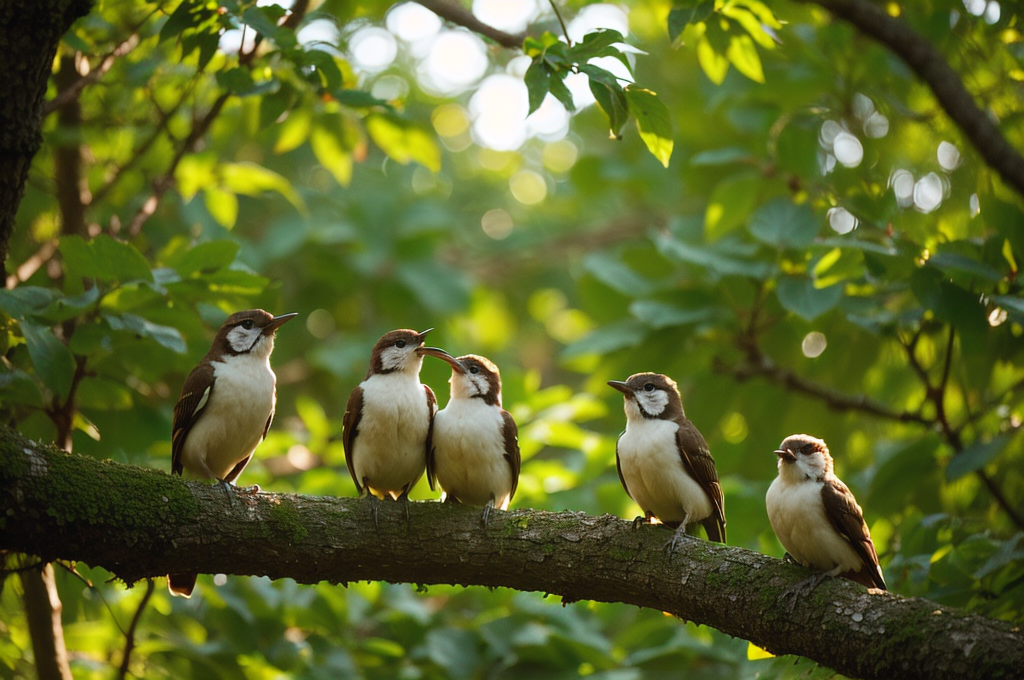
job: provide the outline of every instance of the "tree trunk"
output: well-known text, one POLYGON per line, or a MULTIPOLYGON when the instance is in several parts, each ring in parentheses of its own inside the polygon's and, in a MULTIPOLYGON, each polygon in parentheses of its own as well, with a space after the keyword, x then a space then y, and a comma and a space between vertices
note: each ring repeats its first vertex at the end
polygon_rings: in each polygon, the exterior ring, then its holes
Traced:
POLYGON ((63 633, 61 614, 62 605, 57 592, 53 568, 51 564, 45 564, 40 567, 21 572, 20 577, 23 587, 23 597, 27 621, 33 646, 36 669, 39 680, 72 680, 63 633))
POLYGON ((303 583, 379 580, 425 584, 479 585, 560 594, 566 602, 586 599, 655 608, 742 637, 776 654, 800 654, 849 676, 865 678, 993 679, 1020 678, 1024 663, 1024 632, 1010 624, 968 614, 925 600, 872 591, 842 579, 826 581, 810 595, 795 600, 786 593, 809 574, 806 570, 748 550, 694 539, 684 543, 670 559, 660 548, 669 535, 661 526, 632 530, 630 522, 611 516, 593 517, 583 513, 530 511, 493 512, 486 531, 479 525, 479 509, 428 502, 413 503, 408 525, 397 503, 383 502, 379 531, 374 529, 368 503, 362 500, 277 494, 240 495, 234 508, 221 487, 186 481, 162 472, 71 454, 28 441, 12 430, 0 429, 0 548, 35 554, 46 560, 71 559, 106 568, 129 584, 144 577, 190 572, 287 577, 303 583))
POLYGON ((18 207, 21 200, 32 159, 41 145, 41 114, 48 81, 60 38, 76 19, 87 14, 91 7, 91 0, 3 0, 0 4, 0 54, 5 55, 0 72, 0 193, 0 280, 6 280, 7 274, 5 265, 18 207))

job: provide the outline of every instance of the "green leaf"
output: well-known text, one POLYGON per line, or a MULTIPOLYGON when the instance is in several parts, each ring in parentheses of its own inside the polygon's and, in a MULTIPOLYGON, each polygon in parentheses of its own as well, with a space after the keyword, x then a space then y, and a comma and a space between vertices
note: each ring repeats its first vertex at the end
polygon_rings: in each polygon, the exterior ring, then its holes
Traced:
POLYGON ((649 295, 655 291, 656 285, 647 278, 641 275, 609 252, 597 251, 586 256, 583 261, 584 268, 597 279, 619 293, 632 297, 637 297, 649 295))
POLYGON ((623 88, 613 74, 602 68, 588 64, 579 66, 580 71, 588 75, 589 79, 589 86, 598 104, 608 117, 611 136, 618 138, 622 127, 629 118, 629 108, 623 88))
POLYGON ((654 92, 630 85, 624 90, 630 113, 634 116, 640 136, 651 153, 667 168, 672 152, 674 143, 673 136, 673 127, 668 107, 660 100, 654 92))
POLYGON ((779 279, 776 292, 780 303, 785 309, 798 315, 807 321, 811 321, 828 311, 837 305, 842 297, 843 291, 843 285, 835 285, 824 288, 816 288, 813 280, 808 277, 800 276, 786 276, 779 279))
POLYGON ((170 260, 167 264, 172 267, 184 278, 197 274, 215 271, 224 268, 232 263, 239 249, 239 244, 233 241, 225 240, 215 240, 202 243, 178 254, 170 260))
POLYGON ((439 172, 441 168, 441 153, 434 136, 415 125, 394 118, 381 115, 370 115, 365 122, 366 129, 377 146, 391 158, 403 164, 414 161, 434 172, 439 172))
POLYGON ((568 53, 570 59, 579 64, 585 63, 593 58, 605 56, 615 56, 621 54, 618 50, 610 49, 613 44, 626 42, 624 38, 618 31, 610 29, 599 29, 594 32, 586 34, 583 40, 569 48, 568 53))
POLYGON ((690 0, 679 4, 671 9, 668 16, 668 30, 670 41, 674 44, 687 25, 703 22, 710 17, 714 9, 715 0, 690 0))
POLYGON ((620 349, 637 346, 643 341, 647 333, 647 328, 629 319, 598 328, 565 348, 560 355, 564 361, 591 354, 604 355, 620 349))
POLYGON ((1005 448, 1009 440, 1007 435, 998 435, 986 442, 976 441, 951 458, 946 466, 945 473, 947 481, 952 482, 970 473, 981 469, 1001 453, 1005 448))
POLYGON ((45 407, 45 401, 37 381, 33 379, 31 375, 21 370, 8 371, 0 370, 0 402, 9 405, 14 404, 25 405, 40 408, 45 407))
POLYGON ((428 632, 425 639, 425 643, 428 657, 436 664, 445 671, 445 675, 453 680, 464 680, 471 677, 480 663, 477 637, 470 632, 452 628, 435 628, 428 632))
POLYGON ((190 27, 200 22, 201 15, 192 12, 197 6, 188 0, 184 0, 178 6, 161 28, 158 41, 162 42, 173 36, 177 36, 190 27))
POLYGON ((104 318, 110 327, 115 331, 132 333, 139 337, 152 339, 162 346, 178 354, 184 354, 187 350, 186 344, 181 334, 176 328, 155 324, 140 316, 133 314, 103 314, 104 318))
POLYGON ((749 163, 755 159, 750 152, 741 147, 724 147, 701 152, 691 157, 689 161, 690 165, 695 166, 715 166, 726 165, 736 163, 749 163))
POLYGON ((630 305, 629 310, 632 315, 654 329, 658 329, 693 324, 713 318, 716 310, 707 307, 692 309, 687 309, 671 304, 653 300, 637 300, 630 305))
POLYGON ((229 230, 233 228, 236 222, 239 208, 237 196, 233 193, 216 187, 206 187, 203 194, 204 203, 208 211, 217 223, 229 230))
POLYGON ((423 306, 438 313, 449 313, 464 308, 469 299, 468 287, 462 279, 444 265, 432 259, 415 261, 406 261, 399 264, 396 269, 397 276, 423 306))
POLYGON ((138 280, 153 281, 152 273, 145 257, 131 244, 117 240, 102 233, 90 242, 103 272, 98 278, 105 280, 129 281, 138 280))
POLYGON ((245 9, 242 13, 241 18, 244 23, 254 29, 260 34, 270 39, 280 47, 285 49, 293 47, 297 44, 295 35, 290 29, 277 25, 266 13, 262 7, 252 6, 245 9))
POLYGON ((29 354, 36 372, 45 385, 53 391, 61 400, 68 396, 76 367, 75 359, 70 351, 54 334, 50 327, 38 325, 29 321, 21 321, 19 326, 25 339, 29 354))
POLYGON ((78 316, 95 305, 100 296, 100 289, 96 285, 80 294, 72 297, 62 297, 58 296, 47 310, 43 316, 50 322, 61 322, 78 316))
POLYGON ((956 253, 939 252, 932 255, 928 260, 929 264, 945 271, 956 271, 963 272, 989 282, 996 282, 1005 277, 1003 273, 984 263, 962 254, 956 253))
POLYGON ((763 181, 761 175, 757 173, 744 171, 727 177, 718 183, 712 191, 705 212, 705 234, 708 239, 714 241, 746 222, 757 200, 759 191, 763 181))
POLYGON ((755 82, 761 83, 765 82, 761 61, 755 45, 750 35, 732 35, 730 41, 729 46, 726 52, 726 56, 739 72, 755 82))
POLYGON ((549 86, 551 94, 565 107, 567 111, 572 112, 576 110, 576 106, 571 92, 565 84, 563 79, 557 75, 549 80, 549 86))
POLYGON ((810 244, 819 231, 820 224, 808 204, 794 204, 790 199, 781 197, 773 199, 757 209, 751 217, 749 227, 751 234, 760 241, 779 248, 804 248, 810 244))
POLYGON ((0 309, 12 317, 20 319, 28 316, 42 313, 50 306, 55 296, 55 290, 34 286, 20 286, 10 290, 0 289, 0 309))
POLYGON ((264 95, 260 100, 260 111, 259 124, 261 130, 275 123, 282 115, 286 111, 291 107, 296 98, 295 90, 289 85, 279 83, 277 90, 264 95))
POLYGON ((248 69, 236 67, 226 70, 217 72, 216 79, 220 87, 238 96, 244 96, 252 93, 255 87, 255 83, 248 69))
MULTIPOLYGON (((697 47, 698 62, 701 68, 710 81, 717 85, 721 85, 727 74, 729 66, 729 60, 724 53, 716 49, 706 33, 698 40, 697 47)), ((712 21, 709 25, 709 32, 718 25, 712 21)))
POLYGON ((730 275, 760 279, 766 279, 773 273, 774 267, 771 263, 738 258, 726 253, 717 251, 712 247, 702 247, 689 244, 667 235, 655 235, 654 240, 660 252, 671 259, 696 265, 720 275, 730 275))
POLYGON ((224 186, 238 194, 256 196, 266 191, 274 191, 280 194, 285 198, 303 215, 308 213, 305 203, 288 180, 283 176, 257 164, 249 162, 223 163, 218 168, 224 186))
POLYGON ((529 108, 528 115, 539 109, 550 89, 550 83, 552 76, 549 68, 541 55, 535 58, 525 73, 524 82, 528 90, 529 102, 529 108))
POLYGON ((310 144, 319 163, 331 173, 340 186, 346 187, 350 184, 353 170, 353 156, 345 146, 342 138, 337 130, 318 119, 314 125, 310 137, 310 144))
POLYGON ((90 244, 81 237, 76 235, 69 235, 61 238, 59 247, 64 263, 65 274, 72 277, 97 278, 101 275, 102 271, 93 249, 90 244))

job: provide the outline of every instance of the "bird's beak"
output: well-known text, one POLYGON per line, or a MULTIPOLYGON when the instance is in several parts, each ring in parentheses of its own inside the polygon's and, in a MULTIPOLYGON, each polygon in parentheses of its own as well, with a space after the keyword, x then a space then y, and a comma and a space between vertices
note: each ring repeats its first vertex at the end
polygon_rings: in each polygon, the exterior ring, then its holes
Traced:
POLYGON ((280 326, 297 316, 297 313, 290 313, 276 316, 264 327, 263 332, 266 335, 273 334, 280 326))
POLYGON ((621 392, 628 397, 632 397, 633 393, 626 383, 621 381, 616 381, 608 381, 607 384, 613 388, 621 392))
POLYGON ((429 328, 417 334, 417 338, 420 345, 425 341, 425 337, 435 328, 429 328))
POLYGON ((454 357, 444 350, 436 347, 417 347, 417 352, 420 356, 429 355, 440 359, 450 364, 454 372, 461 374, 465 374, 467 369, 454 357))
POLYGON ((793 452, 788 449, 778 449, 773 452, 781 459, 788 463, 795 462, 796 456, 793 452))

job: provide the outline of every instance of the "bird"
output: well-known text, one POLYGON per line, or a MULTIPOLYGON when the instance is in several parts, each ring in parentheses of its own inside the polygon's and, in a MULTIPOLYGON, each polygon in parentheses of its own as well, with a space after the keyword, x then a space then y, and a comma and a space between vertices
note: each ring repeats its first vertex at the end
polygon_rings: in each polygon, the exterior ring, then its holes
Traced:
POLYGON ((437 485, 444 491, 445 502, 462 503, 483 507, 481 523, 485 529, 491 508, 507 509, 516 491, 521 465, 517 426, 511 414, 502 408, 500 371, 497 366, 485 357, 472 354, 454 358, 446 353, 436 353, 430 348, 423 351, 446 361, 452 366, 450 398, 446 406, 435 415, 432 446, 427 458, 427 477, 431 490, 437 485))
POLYGON ((670 556, 691 523, 703 524, 709 540, 725 543, 726 523, 723 494, 714 460, 703 436, 685 415, 676 382, 666 375, 648 372, 634 374, 625 381, 608 381, 608 385, 623 393, 627 424, 616 445, 616 461, 619 478, 626 492, 646 514, 633 520, 635 528, 654 517, 667 526, 676 528, 673 538, 664 545, 670 556))
POLYGON ((809 591, 826 577, 842 576, 870 588, 887 590, 875 548, 861 509, 849 488, 834 474, 832 458, 825 441, 806 434, 795 434, 784 439, 775 453, 778 458, 778 474, 766 493, 766 509, 772 528, 789 555, 797 562, 824 573, 808 579, 809 591))
MULTIPOLYGON (((232 504, 237 503, 230 488, 252 458, 255 449, 265 437, 272 423, 276 402, 276 376, 268 362, 274 347, 276 330, 298 314, 292 313, 274 316, 260 308, 236 312, 228 317, 219 329, 208 352, 187 376, 173 413, 172 436, 172 473, 181 476, 185 470, 201 478, 214 479, 223 486, 232 504)), ((196 580, 196 574, 170 574, 168 578, 169 589, 173 595, 190 596, 196 580)))
POLYGON ((371 503, 371 510, 375 525, 379 527, 379 499, 390 497, 403 503, 405 516, 408 522, 408 493, 425 471, 427 454, 430 449, 434 418, 437 408, 437 400, 431 388, 420 383, 419 374, 426 349, 423 345, 426 336, 432 329, 419 332, 407 329, 399 329, 384 334, 373 347, 367 376, 350 394, 343 420, 343 442, 348 470, 360 495, 366 494, 371 503))

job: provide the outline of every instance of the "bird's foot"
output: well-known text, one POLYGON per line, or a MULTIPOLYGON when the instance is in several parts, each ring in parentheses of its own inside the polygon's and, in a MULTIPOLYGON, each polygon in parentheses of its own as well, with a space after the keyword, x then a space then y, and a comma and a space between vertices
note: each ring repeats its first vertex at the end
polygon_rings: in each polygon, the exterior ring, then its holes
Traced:
POLYGON ((790 599, 789 608, 791 612, 794 609, 798 601, 811 595, 816 588, 824 581, 834 576, 829 572, 818 572, 799 582, 783 593, 782 597, 790 599))
POLYGON ((632 529, 637 530, 644 524, 649 522, 649 517, 642 515, 634 518, 632 522, 632 529))
POLYGON ((411 520, 410 515, 410 502, 408 496, 408 488, 396 499, 402 504, 403 515, 405 520, 407 530, 409 529, 411 520))
POLYGON ((227 496, 230 505, 233 509, 239 507, 239 502, 236 495, 236 490, 233 484, 222 479, 217 479, 218 483, 222 488, 227 496))
POLYGON ((370 504, 371 514, 375 528, 379 533, 379 518, 380 500, 371 492, 367 488, 367 497, 370 504))
POLYGON ((785 563, 793 565, 799 565, 799 563, 790 553, 786 552, 784 555, 783 560, 785 563))
POLYGON ((261 493, 261 488, 258 484, 254 484, 246 487, 234 487, 237 494, 253 495, 254 496, 261 493))
POLYGON ((486 530, 489 514, 491 510, 494 506, 494 498, 492 497, 485 505, 481 517, 481 524, 482 528, 486 530))
POLYGON ((674 532, 672 538, 663 545, 663 549, 670 560, 679 542, 682 541, 692 540, 694 538, 686 532, 686 524, 684 523, 679 526, 674 532))

